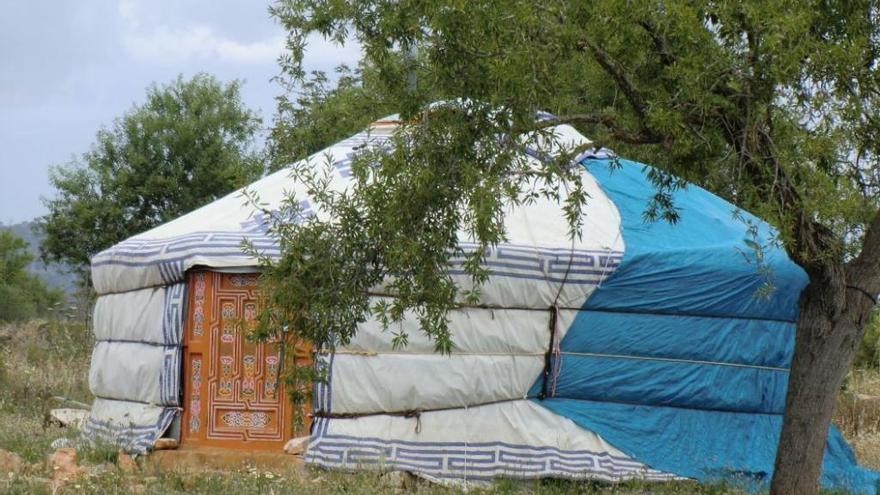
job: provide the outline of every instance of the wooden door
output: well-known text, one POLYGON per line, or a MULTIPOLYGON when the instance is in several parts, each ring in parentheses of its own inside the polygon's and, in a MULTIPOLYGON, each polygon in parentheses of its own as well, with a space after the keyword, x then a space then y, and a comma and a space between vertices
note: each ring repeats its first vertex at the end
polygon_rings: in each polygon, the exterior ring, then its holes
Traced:
POLYGON ((289 438, 308 433, 308 415, 303 415, 304 426, 294 430, 293 409, 279 377, 280 356, 278 344, 249 342, 246 334, 257 313, 257 274, 222 273, 209 271, 191 271, 188 275, 188 310, 184 343, 184 407, 182 427, 182 444, 268 450, 281 449, 289 438))

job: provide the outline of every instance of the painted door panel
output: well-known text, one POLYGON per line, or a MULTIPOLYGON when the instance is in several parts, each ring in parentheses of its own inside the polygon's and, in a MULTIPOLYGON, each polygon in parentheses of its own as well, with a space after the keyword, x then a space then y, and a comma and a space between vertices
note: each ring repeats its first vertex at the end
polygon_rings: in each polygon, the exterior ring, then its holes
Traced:
POLYGON ((278 344, 250 342, 246 337, 247 330, 257 314, 257 274, 236 274, 205 271, 193 271, 188 274, 189 297, 185 344, 184 377, 184 406, 182 437, 183 444, 252 449, 281 449, 288 438, 308 433, 308 417, 304 416, 305 424, 294 432, 292 408, 279 377, 280 356, 278 344))

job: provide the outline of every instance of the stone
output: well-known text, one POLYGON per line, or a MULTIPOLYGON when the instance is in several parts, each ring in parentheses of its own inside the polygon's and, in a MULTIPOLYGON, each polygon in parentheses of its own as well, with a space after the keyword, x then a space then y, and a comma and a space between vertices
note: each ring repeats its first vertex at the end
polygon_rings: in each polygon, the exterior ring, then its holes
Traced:
POLYGON ((290 439, 285 445, 284 450, 287 454, 296 455, 300 455, 304 454, 308 446, 310 438, 309 436, 303 436, 290 439))
POLYGON ((23 465, 21 458, 17 454, 1 449, 0 450, 0 473, 18 473, 21 469, 23 465))
POLYGON ((89 411, 81 409, 65 408, 61 408, 59 409, 52 409, 49 413, 49 423, 58 425, 64 427, 72 426, 80 429, 84 424, 89 415, 89 411))
POLYGON ((415 478, 411 473, 404 471, 391 471, 382 475, 379 480, 389 489, 397 491, 397 490, 410 491, 415 488, 415 478))
POLYGON ((91 466, 87 469, 88 475, 95 477, 100 476, 115 470, 115 465, 110 463, 103 463, 91 466))
POLYGON ((160 438, 155 441, 153 446, 153 450, 163 450, 178 449, 178 440, 171 438, 160 438))
POLYGON ((134 471, 139 467, 135 461, 131 456, 124 452, 120 451, 117 458, 117 466, 121 471, 129 473, 134 471))
POLYGON ((84 468, 77 465, 77 451, 73 448, 60 448, 50 455, 49 460, 49 465, 52 472, 52 481, 54 486, 57 487, 76 478, 85 472, 84 468))
POLYGON ((65 437, 61 437, 52 441, 50 445, 53 449, 70 448, 76 448, 76 442, 69 438, 65 437))

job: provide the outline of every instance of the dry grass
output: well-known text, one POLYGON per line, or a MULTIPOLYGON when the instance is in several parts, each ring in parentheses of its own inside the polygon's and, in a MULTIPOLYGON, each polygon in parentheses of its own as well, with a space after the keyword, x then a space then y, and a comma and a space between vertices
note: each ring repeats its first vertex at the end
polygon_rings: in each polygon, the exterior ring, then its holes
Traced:
MULTIPOLYGON (((52 493, 48 480, 51 474, 44 461, 52 449, 50 445, 55 438, 76 436, 77 432, 48 425, 43 418, 50 409, 62 406, 51 398, 61 396, 88 403, 92 400, 86 381, 92 344, 90 333, 80 324, 38 321, 24 325, 0 327, 0 448, 20 455, 28 463, 19 474, 6 478, 0 472, 0 493, 52 493)), ((385 493, 391 489, 377 473, 365 472, 352 474, 307 470, 304 477, 301 471, 267 473, 252 469, 187 474, 137 471, 127 474, 114 466, 115 451, 104 446, 80 450, 81 463, 90 467, 89 474, 61 488, 55 493, 255 493, 385 493)), ((880 396, 880 375, 879 371, 853 372, 839 398, 835 421, 852 444, 861 463, 880 470, 880 396)), ((524 482, 503 480, 470 493, 508 494, 513 493, 571 494, 718 494, 741 493, 722 485, 705 486, 692 482, 653 484, 635 482, 616 485, 598 483, 551 480, 524 482)), ((434 494, 458 493, 457 490, 424 483, 408 487, 407 493, 434 494)))
POLYGON ((839 395, 834 418, 834 422, 851 444, 860 463, 872 469, 880 469, 880 371, 874 369, 870 370, 853 370, 847 378, 844 389, 839 395))

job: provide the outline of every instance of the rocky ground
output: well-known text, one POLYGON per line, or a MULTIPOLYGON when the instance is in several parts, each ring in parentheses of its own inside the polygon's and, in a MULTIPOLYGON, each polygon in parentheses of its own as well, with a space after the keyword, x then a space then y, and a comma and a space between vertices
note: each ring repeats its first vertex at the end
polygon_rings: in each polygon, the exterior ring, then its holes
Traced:
MULTIPOLYGON (((458 489, 434 485, 400 474, 329 472, 305 468, 291 456, 290 469, 264 468, 244 463, 221 470, 188 466, 184 469, 172 469, 121 454, 109 445, 85 445, 78 442, 76 428, 59 426, 48 413, 51 409, 92 402, 86 383, 91 339, 84 325, 54 322, 32 322, 25 325, 0 327, 0 493, 124 493, 129 494, 152 493, 239 493, 243 494, 300 493, 385 493, 389 491, 430 494, 460 493, 458 489), (60 443, 76 447, 55 449, 60 443), (56 397, 63 397, 75 402, 66 402, 56 397)), ((880 371, 859 369, 851 374, 840 396, 835 421, 853 445, 861 464, 880 470, 880 371)), ((471 489, 470 493, 617 494, 718 494, 739 492, 724 486, 704 486, 689 482, 662 484, 630 483, 618 485, 547 480, 539 482, 500 481, 490 486, 471 489)))

